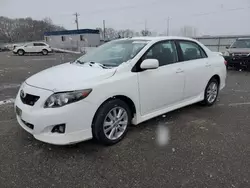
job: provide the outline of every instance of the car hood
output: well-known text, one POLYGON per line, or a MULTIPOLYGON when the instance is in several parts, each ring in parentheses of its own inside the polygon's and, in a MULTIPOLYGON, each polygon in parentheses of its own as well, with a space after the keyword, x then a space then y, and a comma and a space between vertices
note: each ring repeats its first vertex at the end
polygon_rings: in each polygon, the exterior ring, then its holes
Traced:
POLYGON ((250 53, 250 49, 248 48, 232 48, 227 51, 231 54, 235 53, 239 54, 237 53, 242 54, 249 54, 250 53))
POLYGON ((23 46, 17 46, 12 50, 22 49, 25 47, 23 46))
POLYGON ((83 65, 72 63, 67 63, 60 65, 47 69, 36 74, 27 79, 26 82, 29 85, 40 88, 50 90, 54 92, 63 91, 67 91, 85 89, 95 83, 101 81, 110 77, 114 75, 116 68, 104 69, 97 65, 90 66, 88 63, 83 65))

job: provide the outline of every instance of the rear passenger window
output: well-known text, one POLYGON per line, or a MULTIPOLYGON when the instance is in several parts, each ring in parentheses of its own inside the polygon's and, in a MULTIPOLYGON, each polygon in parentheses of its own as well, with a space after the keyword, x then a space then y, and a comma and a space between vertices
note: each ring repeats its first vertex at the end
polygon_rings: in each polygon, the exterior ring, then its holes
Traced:
POLYGON ((166 41, 158 43, 154 45, 153 46, 149 51, 145 54, 143 59, 157 59, 159 62, 159 66, 162 66, 170 64, 177 62, 177 52, 176 47, 174 43, 175 42, 169 41, 166 41))
POLYGON ((43 43, 34 43, 34 46, 47 46, 43 43))
POLYGON ((197 59, 206 58, 207 56, 204 51, 203 51, 199 45, 193 42, 185 41, 181 41, 179 42, 181 50, 183 55, 184 61, 193 60, 197 59))

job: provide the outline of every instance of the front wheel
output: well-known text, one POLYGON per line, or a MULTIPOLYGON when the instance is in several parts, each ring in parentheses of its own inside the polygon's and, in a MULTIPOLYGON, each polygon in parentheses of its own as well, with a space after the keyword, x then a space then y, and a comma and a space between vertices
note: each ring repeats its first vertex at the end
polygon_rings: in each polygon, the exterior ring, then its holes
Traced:
POLYGON ((129 125, 130 125, 132 117, 131 116, 131 112, 127 104, 121 100, 119 99, 113 99, 103 104, 97 112, 93 123, 92 128, 93 137, 99 141, 100 142, 106 145, 111 145, 115 144, 121 140, 123 139, 126 134, 129 125))
POLYGON ((25 50, 18 50, 17 52, 19 56, 23 56, 25 52, 23 51, 25 50))
POLYGON ((46 49, 42 50, 42 54, 44 55, 48 55, 48 50, 44 50, 46 49))
POLYGON ((217 80, 213 78, 212 78, 207 85, 205 90, 204 97, 204 101, 203 99, 202 104, 206 105, 207 106, 212 106, 216 101, 218 96, 219 90, 219 84, 217 80))

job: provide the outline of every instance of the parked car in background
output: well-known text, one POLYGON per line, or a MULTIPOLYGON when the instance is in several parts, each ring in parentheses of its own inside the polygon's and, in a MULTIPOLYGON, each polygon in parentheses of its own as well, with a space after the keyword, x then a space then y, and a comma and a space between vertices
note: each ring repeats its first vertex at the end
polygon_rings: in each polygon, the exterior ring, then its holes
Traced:
POLYGON ((9 51, 9 50, 5 44, 0 44, 0 52, 5 51, 9 51))
POLYGON ((239 38, 229 47, 227 49, 225 53, 224 54, 225 59, 227 60, 228 66, 229 67, 234 67, 238 69, 244 68, 249 69, 250 67, 250 38, 239 38))
POLYGON ((179 37, 140 37, 134 38, 115 40, 104 44, 71 63, 67 63, 50 68, 34 75, 27 79, 21 86, 16 97, 15 108, 17 120, 21 127, 41 141, 58 145, 70 144, 94 138, 100 142, 109 145, 117 143, 124 138, 130 124, 136 125, 147 120, 168 112, 194 103, 201 102, 209 107, 215 103, 220 89, 225 88, 226 72, 225 59, 217 53, 212 52, 206 47, 197 41, 192 39, 179 37))
POLYGON ((20 55, 21 56, 27 53, 40 53, 44 55, 47 55, 52 52, 52 51, 51 47, 47 44, 43 42, 30 42, 32 43, 28 43, 20 46, 16 46, 14 45, 13 53, 16 54, 20 55))

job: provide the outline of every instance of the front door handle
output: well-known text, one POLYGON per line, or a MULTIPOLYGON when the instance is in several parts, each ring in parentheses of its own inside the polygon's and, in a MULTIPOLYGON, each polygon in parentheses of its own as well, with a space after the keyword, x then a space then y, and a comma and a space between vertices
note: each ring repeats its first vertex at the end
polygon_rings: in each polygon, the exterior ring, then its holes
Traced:
POLYGON ((176 73, 183 73, 184 71, 183 70, 179 68, 179 69, 176 70, 176 73))

